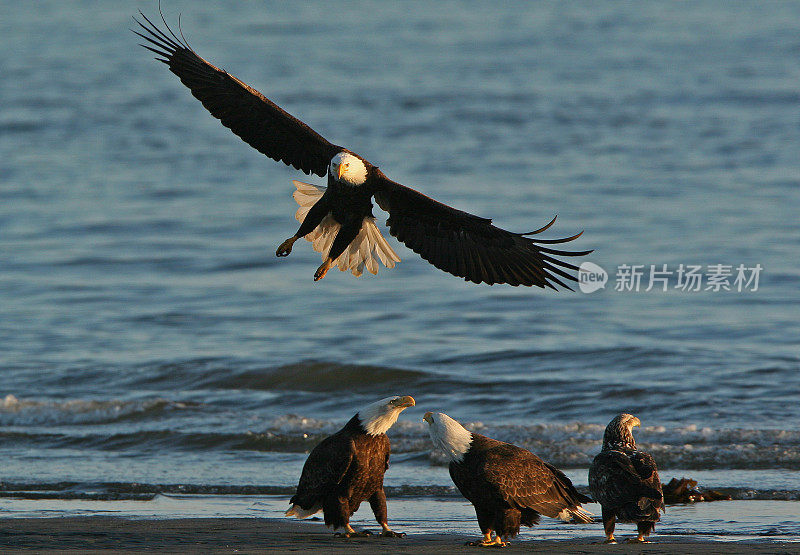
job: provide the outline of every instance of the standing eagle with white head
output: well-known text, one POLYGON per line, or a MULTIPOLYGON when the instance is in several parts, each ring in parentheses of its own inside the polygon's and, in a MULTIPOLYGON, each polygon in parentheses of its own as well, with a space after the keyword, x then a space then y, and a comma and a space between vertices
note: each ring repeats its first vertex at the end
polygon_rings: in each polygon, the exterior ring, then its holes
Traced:
POLYGON ((623 413, 613 418, 605 429, 602 450, 594 459, 589 470, 589 487, 593 495, 602 508, 602 518, 607 539, 605 543, 616 543, 613 533, 616 521, 637 523, 638 537, 632 541, 641 543, 646 542, 646 537, 655 529, 655 524, 660 518, 659 512, 664 510, 662 487, 655 461, 648 453, 638 450, 632 432, 632 428, 640 425, 640 420, 631 414, 623 413))
POLYGON ((288 256, 297 240, 304 236, 322 256, 323 262, 314 275, 314 281, 321 279, 334 265, 359 277, 365 269, 376 275, 379 261, 391 269, 400 259, 378 230, 372 211, 372 197, 389 215, 387 222, 390 233, 437 268, 475 283, 522 285, 554 289, 558 286, 570 289, 562 280, 578 281, 573 274, 579 268, 555 256, 584 256, 592 251, 567 251, 554 249, 546 245, 570 242, 581 235, 558 239, 533 239, 528 236, 544 232, 555 220, 530 233, 512 233, 492 225, 491 220, 455 209, 389 179, 380 169, 346 148, 331 143, 304 123, 288 113, 254 89, 203 59, 169 28, 162 16, 167 31, 162 31, 140 12, 146 23, 136 20, 145 33, 134 32, 151 44, 143 46, 158 56, 214 117, 253 147, 268 156, 309 174, 327 177, 327 187, 293 181, 298 190, 293 195, 300 206, 295 216, 301 223, 297 232, 278 247, 277 256, 288 256))
POLYGON ((296 493, 290 500, 291 506, 284 514, 302 519, 310 516, 322 510, 325 524, 335 529, 344 528, 343 536, 369 535, 368 531, 359 535, 349 524, 349 520, 363 501, 368 500, 376 519, 383 529, 382 536, 397 537, 404 535, 393 532, 388 526, 386 498, 383 486, 384 473, 389 467, 390 441, 385 432, 394 424, 402 411, 416 404, 412 396, 395 396, 374 402, 361 409, 341 430, 326 438, 312 450, 304 465, 296 493))
POLYGON ((530 527, 539 522, 540 513, 550 517, 587 523, 592 521, 591 514, 581 508, 581 504, 592 500, 576 491, 570 480, 559 470, 525 449, 469 431, 446 414, 427 412, 422 419, 429 424, 429 433, 435 445, 444 451, 450 460, 449 467, 450 476, 458 489, 474 506, 483 539, 470 545, 506 547, 505 539, 516 536, 522 524, 530 527))

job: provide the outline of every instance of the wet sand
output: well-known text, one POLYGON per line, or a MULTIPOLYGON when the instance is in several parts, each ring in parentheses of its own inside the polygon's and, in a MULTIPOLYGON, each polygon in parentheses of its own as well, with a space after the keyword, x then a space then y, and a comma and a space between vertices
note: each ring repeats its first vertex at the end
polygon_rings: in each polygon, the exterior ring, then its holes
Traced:
MULTIPOLYGON (((348 539, 334 538, 331 532, 319 524, 275 519, 221 519, 217 518, 142 520, 95 516, 84 517, 5 519, 0 524, 0 551, 56 552, 75 551, 94 553, 110 552, 209 553, 247 553, 288 552, 312 550, 316 553, 419 553, 484 552, 478 548, 465 546, 465 542, 476 538, 464 535, 442 535, 420 534, 397 539, 374 537, 348 539)), ((574 541, 540 541, 528 539, 513 541, 503 553, 543 552, 552 553, 637 553, 660 554, 683 553, 771 553, 798 553, 798 545, 790 543, 744 542, 712 542, 674 536, 662 537, 655 536, 652 543, 644 545, 619 544, 605 545, 574 541)))

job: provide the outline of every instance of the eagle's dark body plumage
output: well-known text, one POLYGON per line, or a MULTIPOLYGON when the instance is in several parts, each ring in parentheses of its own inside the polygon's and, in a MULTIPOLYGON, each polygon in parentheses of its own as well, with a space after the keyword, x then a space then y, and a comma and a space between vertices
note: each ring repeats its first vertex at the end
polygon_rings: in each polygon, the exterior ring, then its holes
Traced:
POLYGON ((377 521, 383 529, 383 536, 398 537, 402 535, 394 532, 388 527, 386 498, 383 486, 384 475, 389 466, 390 442, 385 432, 395 423, 400 412, 416 403, 411 396, 397 396, 380 400, 366 406, 348 421, 342 429, 326 438, 313 449, 305 462, 295 494, 290 501, 291 506, 285 515, 305 518, 323 510, 325 524, 336 529, 345 527, 344 536, 359 535, 349 524, 349 520, 364 500, 369 502, 377 521))
POLYGON ((592 501, 577 491, 569 479, 559 470, 525 449, 472 432, 472 444, 461 461, 451 461, 449 467, 450 475, 459 490, 474 506, 480 528, 484 532, 488 529, 494 530, 498 536, 505 538, 514 536, 519 532, 521 523, 530 527, 539 522, 540 514, 556 519, 566 509, 574 509, 582 503, 592 501))
POLYGON ((310 233, 320 224, 328 213, 341 225, 331 248, 330 257, 334 259, 340 255, 360 231, 365 217, 372 217, 372 198, 375 186, 370 183, 369 178, 371 168, 367 165, 368 181, 363 186, 353 187, 338 182, 332 175, 328 175, 328 185, 320 200, 315 203, 302 223, 296 235, 304 236, 310 233))
POLYGON ((621 414, 611 421, 605 431, 602 451, 594 458, 589 470, 589 486, 592 494, 602 508, 602 516, 608 540, 612 542, 615 521, 636 523, 640 541, 654 530, 655 524, 660 518, 659 512, 664 510, 662 487, 655 460, 649 453, 638 450, 631 431, 632 427, 639 424, 639 419, 627 414, 621 414))
POLYGON ((450 457, 449 469, 450 475, 458 490, 473 504, 479 525, 484 537, 481 546, 505 546, 504 539, 516 536, 522 524, 530 527, 539 522, 540 514, 553 518, 590 522, 592 516, 579 505, 592 500, 577 491, 569 479, 559 470, 523 448, 469 431, 444 413, 425 413, 424 421, 428 422, 431 440, 450 457))
MULTIPOLYGON (((295 239, 308 236, 329 213, 342 226, 326 255, 326 265, 321 266, 314 279, 320 279, 355 238, 362 222, 372 214, 372 197, 389 215, 387 224, 392 235, 437 268, 476 283, 521 285, 555 289, 559 286, 570 289, 563 280, 578 281, 572 273, 578 269, 575 265, 559 260, 556 256, 582 256, 592 251, 566 251, 554 249, 547 245, 569 242, 581 234, 561 239, 533 239, 528 236, 545 231, 554 221, 535 231, 523 234, 510 232, 492 225, 491 220, 452 208, 387 178, 380 169, 347 149, 331 143, 314 130, 238 79, 203 59, 169 29, 162 31, 142 14, 146 23, 137 21, 145 33, 134 32, 149 43, 144 46, 158 55, 158 60, 164 62, 210 113, 247 143, 266 155, 306 173, 328 178, 328 188, 320 201, 328 204, 312 208, 295 235, 279 247, 277 255, 287 256, 295 239), (344 152, 358 158, 366 169, 365 180, 354 187, 342 184, 332 173, 333 158, 344 152)), ((340 269, 354 268, 340 263, 340 269)), ((387 245, 386 253, 396 256, 387 245)))
POLYGON ((390 452, 390 442, 386 434, 368 435, 356 415, 341 430, 325 439, 313 449, 305 463, 295 495, 291 498, 290 503, 298 505, 307 512, 318 506, 323 509, 325 524, 336 529, 344 527, 363 501, 369 501, 378 522, 387 522, 386 500, 383 485, 384 473, 388 468, 390 452))

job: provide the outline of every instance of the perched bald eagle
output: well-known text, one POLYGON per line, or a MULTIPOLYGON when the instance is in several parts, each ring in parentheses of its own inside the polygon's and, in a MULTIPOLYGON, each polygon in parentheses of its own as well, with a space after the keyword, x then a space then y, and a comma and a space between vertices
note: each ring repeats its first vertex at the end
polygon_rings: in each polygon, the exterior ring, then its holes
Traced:
POLYGON ((393 537, 403 536, 392 531, 387 524, 387 509, 383 481, 390 454, 390 441, 385 433, 396 421, 403 409, 416 405, 412 396, 396 396, 377 401, 361 409, 341 430, 326 438, 313 449, 305 463, 295 495, 290 500, 291 506, 284 514, 302 519, 323 510, 325 524, 336 529, 344 527, 345 531, 340 536, 371 535, 367 532, 359 534, 349 525, 349 520, 363 501, 368 500, 377 521, 383 529, 382 535, 393 537))
POLYGON ((304 236, 322 256, 323 262, 313 276, 318 281, 334 266, 358 276, 366 269, 376 275, 379 261, 391 269, 400 259, 378 230, 372 211, 372 197, 389 215, 387 225, 392 235, 437 268, 475 283, 522 285, 556 289, 556 285, 570 289, 561 279, 578 281, 568 270, 578 270, 576 266, 554 256, 581 256, 592 252, 556 250, 546 245, 570 242, 582 234, 560 239, 532 239, 527 236, 546 231, 556 220, 530 233, 512 233, 492 225, 491 220, 452 208, 391 180, 381 170, 350 150, 332 143, 249 86, 203 59, 169 28, 162 16, 166 31, 162 31, 140 12, 146 23, 135 20, 145 32, 133 31, 149 43, 141 45, 159 55, 156 59, 166 64, 203 104, 208 111, 247 143, 266 155, 304 172, 327 178, 327 187, 295 181, 295 198, 300 206, 296 215, 301 224, 297 232, 278 247, 277 256, 289 256, 295 241, 304 236))
POLYGON ((589 470, 589 484, 591 492, 602 508, 602 518, 607 539, 605 543, 617 543, 613 534, 616 520, 637 524, 638 532, 637 542, 646 542, 645 538, 654 530, 655 524, 660 518, 659 512, 664 510, 662 487, 655 462, 652 456, 645 452, 637 450, 632 431, 633 426, 640 426, 640 420, 635 416, 623 413, 615 417, 605 429, 602 451, 594 458, 589 470))
POLYGON ((470 432, 446 414, 427 412, 423 418, 429 425, 429 433, 435 445, 444 451, 450 459, 449 467, 450 475, 457 488, 474 506, 483 539, 470 545, 505 547, 505 539, 516 536, 522 523, 530 527, 539 522, 540 513, 550 517, 589 523, 592 516, 579 505, 592 500, 576 491, 570 480, 560 471, 525 449, 470 432))

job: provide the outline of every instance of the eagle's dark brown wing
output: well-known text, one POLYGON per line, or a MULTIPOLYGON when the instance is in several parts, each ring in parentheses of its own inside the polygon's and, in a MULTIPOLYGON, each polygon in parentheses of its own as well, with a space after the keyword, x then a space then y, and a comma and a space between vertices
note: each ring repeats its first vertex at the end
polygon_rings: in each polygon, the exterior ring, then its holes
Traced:
POLYGON ((374 178, 376 200, 381 208, 390 214, 387 223, 391 234, 437 268, 472 282, 489 284, 502 283, 556 289, 556 285, 570 289, 561 278, 577 282, 577 278, 566 270, 578 271, 575 265, 559 260, 556 256, 584 256, 593 251, 566 251, 553 249, 543 245, 570 242, 583 233, 562 239, 536 240, 527 237, 547 230, 556 219, 534 232, 522 234, 507 231, 492 225, 491 220, 455 209, 389 179, 377 169, 374 178))
POLYGON ((134 32, 149 43, 141 45, 159 55, 156 59, 166 64, 202 103, 209 112, 248 144, 271 158, 292 166, 308 174, 313 173, 324 178, 332 156, 345 149, 332 144, 304 123, 288 113, 257 91, 226 72, 209 63, 194 52, 183 39, 178 38, 164 21, 167 31, 162 31, 140 12, 144 22, 134 19, 145 33, 134 32))
POLYGON ((306 510, 321 502, 325 496, 337 491, 340 483, 348 472, 354 459, 356 450, 352 439, 341 431, 326 438, 312 450, 304 465, 295 495, 291 498, 290 503, 299 505, 306 510))
POLYGON ((600 453, 594 458, 589 471, 589 485, 594 498, 604 507, 615 509, 631 506, 637 515, 630 515, 629 520, 645 519, 655 514, 655 520, 659 519, 656 512, 664 507, 662 489, 655 461, 649 454, 640 451, 628 452, 608 450, 600 453))
POLYGON ((503 444, 488 451, 485 469, 486 480, 494 485, 507 503, 513 507, 531 509, 554 519, 566 509, 576 518, 583 520, 589 518, 583 511, 577 510, 581 503, 591 501, 587 497, 580 494, 564 474, 525 449, 509 444, 503 444))

